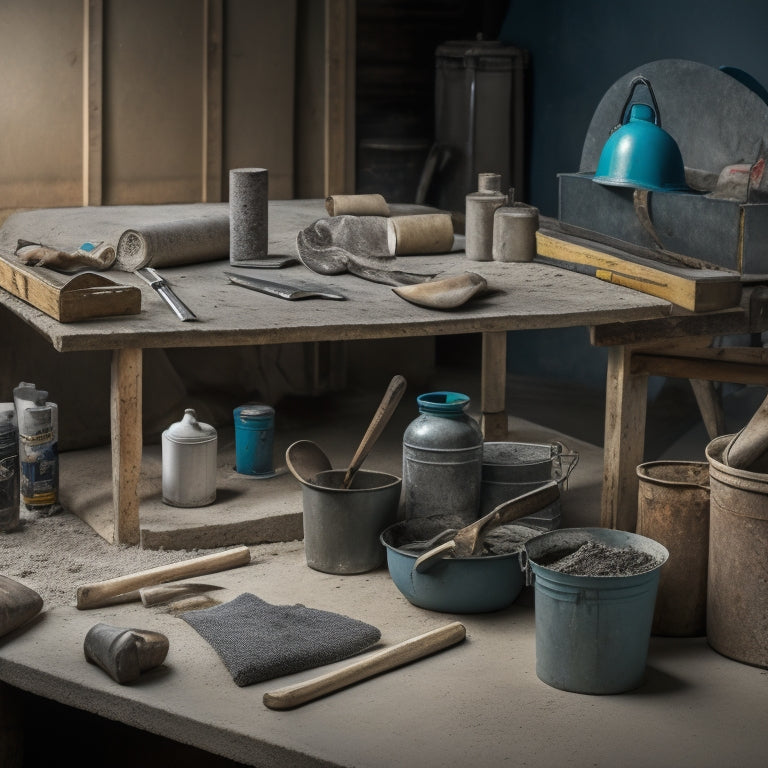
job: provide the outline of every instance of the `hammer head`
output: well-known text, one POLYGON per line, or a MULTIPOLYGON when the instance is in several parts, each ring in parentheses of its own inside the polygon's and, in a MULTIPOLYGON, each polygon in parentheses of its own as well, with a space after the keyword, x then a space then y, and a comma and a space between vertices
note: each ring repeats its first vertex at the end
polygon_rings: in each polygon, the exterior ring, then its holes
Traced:
POLYGON ((136 680, 143 672, 161 665, 165 659, 169 648, 168 638, 163 634, 149 630, 129 629, 114 626, 99 622, 89 630, 84 641, 84 653, 87 661, 98 666, 117 682, 123 684, 136 680))

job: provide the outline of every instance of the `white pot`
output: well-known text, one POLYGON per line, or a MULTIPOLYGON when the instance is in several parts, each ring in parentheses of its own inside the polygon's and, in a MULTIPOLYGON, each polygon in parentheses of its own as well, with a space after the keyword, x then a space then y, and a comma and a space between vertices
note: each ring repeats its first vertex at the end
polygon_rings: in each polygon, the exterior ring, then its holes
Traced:
POLYGON ((186 409, 182 420, 171 425, 162 435, 162 499, 164 503, 179 507, 199 507, 214 503, 216 495, 217 431, 210 425, 197 421, 194 409, 186 409))

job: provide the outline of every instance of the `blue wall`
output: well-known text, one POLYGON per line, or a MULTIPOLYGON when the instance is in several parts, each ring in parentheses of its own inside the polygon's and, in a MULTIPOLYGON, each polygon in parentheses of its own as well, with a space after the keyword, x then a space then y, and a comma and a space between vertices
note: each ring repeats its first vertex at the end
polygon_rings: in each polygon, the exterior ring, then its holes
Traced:
MULTIPOLYGON (((764 0, 648 0, 638 4, 613 0, 511 0, 499 37, 504 42, 530 51, 529 167, 526 201, 537 206, 544 215, 557 217, 557 173, 578 170, 582 146, 592 115, 606 91, 625 73, 645 63, 666 58, 686 59, 714 66, 729 65, 743 69, 764 85, 768 84, 768 2, 764 0)), ((585 330, 516 333, 510 343, 509 369, 514 372, 569 377, 589 385, 604 386, 605 351, 591 348, 585 330)))

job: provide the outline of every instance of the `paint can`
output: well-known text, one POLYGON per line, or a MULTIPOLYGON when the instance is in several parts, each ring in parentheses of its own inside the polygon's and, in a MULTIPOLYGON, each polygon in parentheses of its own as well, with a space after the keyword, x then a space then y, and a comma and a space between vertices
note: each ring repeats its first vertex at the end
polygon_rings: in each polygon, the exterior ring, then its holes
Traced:
POLYGON ((199 507, 214 503, 216 496, 217 432, 213 426, 197 421, 195 409, 187 408, 181 421, 173 424, 162 433, 162 501, 169 505, 179 507, 199 507))
POLYGON ((236 471, 241 474, 256 476, 274 476, 273 454, 274 432, 274 421, 275 411, 271 406, 263 404, 242 405, 233 410, 235 430, 236 460, 236 471))

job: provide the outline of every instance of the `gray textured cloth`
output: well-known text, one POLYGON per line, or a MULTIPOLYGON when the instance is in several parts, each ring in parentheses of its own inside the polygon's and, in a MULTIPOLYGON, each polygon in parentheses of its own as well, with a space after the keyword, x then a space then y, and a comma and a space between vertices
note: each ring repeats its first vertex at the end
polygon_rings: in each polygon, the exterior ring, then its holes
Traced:
POLYGON ((365 650, 380 640, 381 632, 374 626, 343 615, 298 605, 273 605, 249 593, 243 593, 228 603, 201 610, 180 614, 217 652, 237 685, 241 687, 342 660, 365 650))
POLYGON ((313 271, 323 274, 340 274, 346 272, 350 263, 366 267, 381 267, 395 261, 394 250, 389 243, 389 221, 387 217, 343 215, 330 218, 320 219, 298 233, 297 242, 299 257, 305 265, 313 271))

